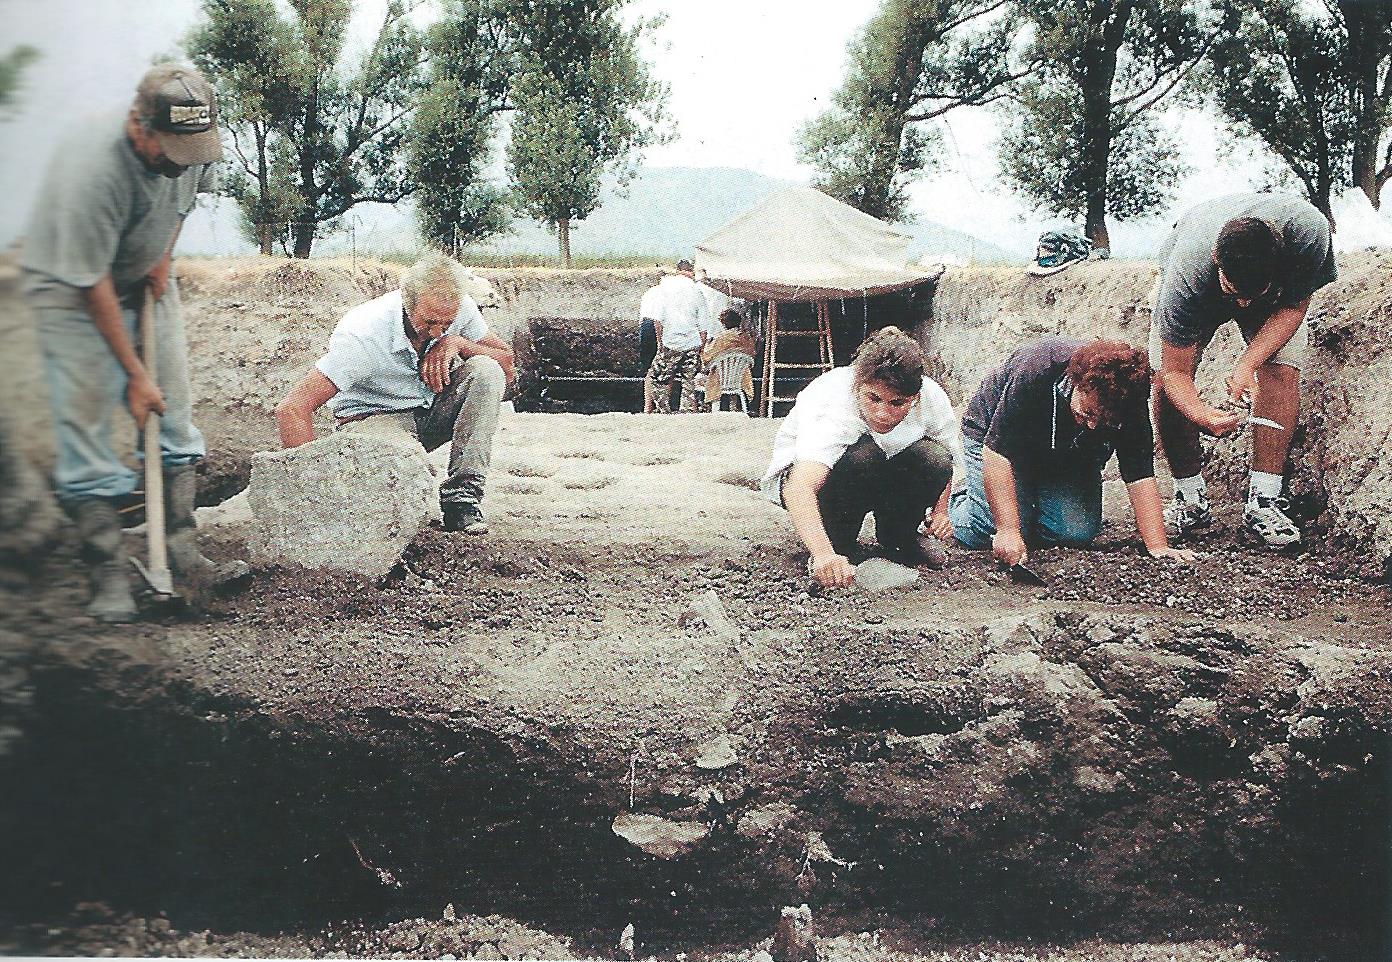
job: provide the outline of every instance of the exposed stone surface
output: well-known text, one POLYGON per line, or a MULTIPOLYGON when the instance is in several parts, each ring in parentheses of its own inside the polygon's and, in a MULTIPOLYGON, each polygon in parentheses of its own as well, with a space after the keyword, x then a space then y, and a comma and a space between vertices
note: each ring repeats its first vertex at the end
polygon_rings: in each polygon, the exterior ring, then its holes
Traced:
POLYGON ((612 825, 614 833, 648 854, 664 859, 671 859, 690 853, 709 833, 709 827, 699 822, 680 822, 645 814, 623 813, 615 818, 612 825))
POLYGON ((695 763, 698 768, 710 771, 715 771, 730 767, 738 763, 738 754, 730 736, 723 734, 715 737, 704 743, 699 747, 695 763))
POLYGON ((917 570, 882 558, 874 557, 866 560, 855 568, 855 584, 866 591, 875 592, 891 590, 908 586, 917 581, 919 576, 917 570))
POLYGON ((339 432, 294 449, 257 454, 253 459, 248 498, 255 524, 249 546, 258 565, 291 565, 312 569, 331 569, 378 577, 390 570, 423 527, 439 515, 438 482, 420 446, 349 432, 339 432))

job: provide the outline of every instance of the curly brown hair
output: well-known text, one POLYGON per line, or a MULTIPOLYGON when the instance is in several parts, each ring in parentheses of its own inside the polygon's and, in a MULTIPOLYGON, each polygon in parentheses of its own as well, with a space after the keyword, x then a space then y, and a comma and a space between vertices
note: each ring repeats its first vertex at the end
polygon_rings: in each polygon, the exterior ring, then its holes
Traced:
POLYGON ((1074 352, 1067 365, 1067 373, 1076 388, 1081 388, 1094 395, 1107 420, 1118 422, 1133 413, 1139 407, 1143 409, 1149 398, 1153 372, 1146 352, 1123 342, 1099 339, 1083 345, 1074 352))
POLYGON ((924 354, 918 342, 897 327, 888 326, 871 333, 857 349, 852 360, 855 385, 871 382, 879 383, 900 396, 915 395, 921 390, 924 373, 924 354))

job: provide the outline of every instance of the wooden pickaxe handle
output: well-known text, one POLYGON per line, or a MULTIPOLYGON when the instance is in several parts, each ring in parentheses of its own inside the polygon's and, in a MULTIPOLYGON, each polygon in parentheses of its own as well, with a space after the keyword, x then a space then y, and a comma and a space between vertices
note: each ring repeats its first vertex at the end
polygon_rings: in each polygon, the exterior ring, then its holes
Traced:
MULTIPOLYGON (((152 590, 161 594, 172 595, 173 589, 167 554, 159 413, 150 410, 144 426, 144 456, 148 566, 142 571, 152 590)), ((154 296, 147 286, 143 299, 140 317, 142 345, 142 360, 153 383, 159 384, 156 334, 154 320, 154 296)))

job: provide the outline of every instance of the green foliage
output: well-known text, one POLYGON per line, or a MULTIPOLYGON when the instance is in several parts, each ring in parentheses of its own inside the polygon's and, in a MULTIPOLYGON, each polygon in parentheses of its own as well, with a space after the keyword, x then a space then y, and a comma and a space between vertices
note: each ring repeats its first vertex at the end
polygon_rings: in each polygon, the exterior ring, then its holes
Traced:
MULTIPOLYGON (((1003 175, 1033 204, 1056 215, 1077 219, 1086 216, 1090 194, 1083 164, 1079 163, 1088 143, 1072 96, 1034 91, 1022 98, 1026 110, 1002 126, 999 155, 1003 175)), ((1149 117, 1142 115, 1116 132, 1111 141, 1105 184, 1105 211, 1120 220, 1143 216, 1160 208, 1171 199, 1173 186, 1186 171, 1174 139, 1149 117)))
POLYGON ((1212 28, 1201 25, 1192 5, 1176 0, 1017 0, 1032 29, 1028 55, 1038 65, 1006 119, 1008 129, 1003 138, 1002 169, 1005 178, 1027 199, 1058 214, 1085 218, 1087 231, 1096 248, 1108 248, 1107 214, 1123 219, 1153 212, 1169 198, 1173 182, 1182 170, 1174 143, 1157 128, 1147 112, 1181 88, 1215 36, 1212 28))
POLYGON ((218 88, 225 126, 233 140, 234 173, 227 190, 238 199, 247 222, 258 226, 256 237, 266 253, 276 235, 291 233, 295 257, 308 257, 314 240, 354 206, 367 201, 394 203, 409 195, 415 187, 405 168, 401 146, 408 127, 405 122, 421 90, 423 43, 403 0, 390 0, 378 32, 359 62, 346 63, 345 39, 353 8, 351 0, 290 0, 285 8, 271 0, 203 0, 202 19, 185 42, 190 56, 218 88))
POLYGON ((14 48, 8 53, 0 57, 0 111, 12 108, 22 80, 23 73, 26 67, 39 57, 39 51, 30 46, 21 45, 14 48))
POLYGON ((641 149, 660 137, 666 88, 651 77, 638 47, 651 22, 624 23, 622 14, 628 0, 505 0, 518 41, 516 55, 519 72, 510 91, 515 109, 507 160, 518 209, 558 229, 563 263, 569 261, 568 234, 571 222, 585 218, 597 208, 602 178, 610 173, 623 185, 633 176, 641 149))
POLYGON ((482 0, 450 0, 440 21, 431 27, 426 44, 430 54, 429 83, 414 114, 408 146, 408 170, 419 186, 416 197, 421 234, 428 244, 457 256, 466 246, 509 231, 511 219, 508 190, 482 180, 497 129, 496 114, 505 107, 510 60, 505 56, 505 27, 494 5, 482 0))
POLYGON ((1378 153, 1389 124, 1389 103, 1392 99, 1392 4, 1386 0, 1330 1, 1319 9, 1293 0, 1219 0, 1226 31, 1212 51, 1209 65, 1215 99, 1233 134, 1255 137, 1281 159, 1303 186, 1311 202, 1329 215, 1331 194, 1351 185, 1362 186, 1374 204, 1392 169, 1392 144, 1380 163, 1378 153))
POLYGON ((958 106, 988 104, 1005 95, 1029 67, 1016 64, 1011 49, 1017 21, 1012 9, 1000 0, 884 0, 880 9, 850 46, 848 71, 829 108, 798 131, 798 159, 818 169, 817 188, 873 216, 899 221, 906 217, 906 188, 913 178, 934 166, 941 136, 930 122, 958 106))

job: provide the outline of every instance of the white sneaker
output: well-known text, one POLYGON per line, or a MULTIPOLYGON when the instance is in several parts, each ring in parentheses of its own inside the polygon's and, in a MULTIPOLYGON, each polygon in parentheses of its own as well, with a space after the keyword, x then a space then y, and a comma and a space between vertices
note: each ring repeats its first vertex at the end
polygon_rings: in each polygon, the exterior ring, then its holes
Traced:
POLYGON ((1164 520, 1168 532, 1175 541, 1181 540, 1195 529, 1208 527, 1212 521, 1209 503, 1206 494, 1200 493, 1196 500, 1190 501, 1180 492, 1176 491, 1170 504, 1164 510, 1164 520))
POLYGON ((1300 530, 1286 513, 1290 507, 1288 499, 1281 497, 1274 498, 1257 496, 1249 500, 1244 511, 1244 521, 1247 528, 1256 535, 1270 548, 1280 548, 1299 543, 1302 536, 1300 530))

